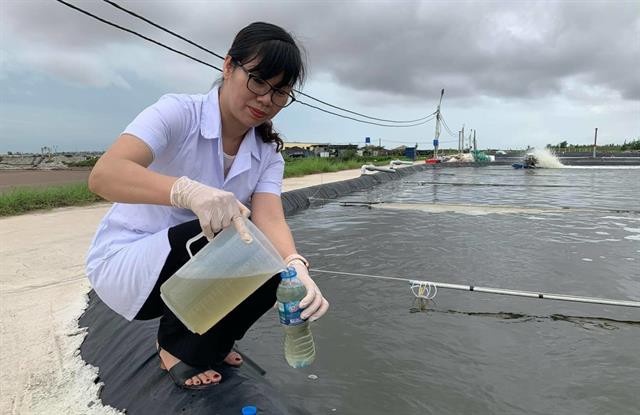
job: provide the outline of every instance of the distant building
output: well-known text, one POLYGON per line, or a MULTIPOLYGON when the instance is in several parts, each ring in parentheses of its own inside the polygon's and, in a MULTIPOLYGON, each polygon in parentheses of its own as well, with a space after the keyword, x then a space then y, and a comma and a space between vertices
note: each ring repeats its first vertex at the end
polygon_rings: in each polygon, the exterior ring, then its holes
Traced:
POLYGON ((295 146, 288 146, 290 147, 285 147, 282 152, 282 154, 291 158, 296 158, 309 157, 315 155, 310 151, 301 147, 295 146))
POLYGON ((320 156, 322 152, 328 152, 327 148, 331 145, 327 143, 314 143, 292 142, 285 142, 284 145, 283 153, 291 157, 307 157, 320 156))
POLYGON ((331 156, 339 156, 348 151, 351 151, 355 153, 358 149, 358 145, 352 144, 330 144, 327 148, 331 156))
POLYGON ((358 145, 354 144, 341 144, 319 143, 287 142, 285 142, 283 152, 286 155, 290 157, 328 157, 326 156, 334 157, 339 156, 347 151, 352 151, 355 153, 358 149, 358 145))
POLYGON ((285 149, 291 147, 298 147, 307 150, 313 151, 319 148, 326 147, 330 145, 329 143, 317 143, 295 142, 286 142, 285 141, 284 146, 285 149))

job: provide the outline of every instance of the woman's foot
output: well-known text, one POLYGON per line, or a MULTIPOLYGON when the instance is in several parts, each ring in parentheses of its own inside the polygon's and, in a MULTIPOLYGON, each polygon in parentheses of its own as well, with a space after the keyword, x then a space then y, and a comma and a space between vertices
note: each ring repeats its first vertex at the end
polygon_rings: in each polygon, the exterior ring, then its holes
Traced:
MULTIPOLYGON (((213 370, 207 370, 194 376, 189 379, 185 380, 185 386, 196 386, 220 383, 222 377, 219 373, 213 370)), ((161 361, 160 369, 168 370, 180 362, 180 360, 172 355, 164 349, 160 348, 159 353, 161 361)))
POLYGON ((224 362, 225 363, 231 366, 238 367, 242 365, 243 361, 242 356, 238 353, 234 351, 232 351, 225 357, 224 362))

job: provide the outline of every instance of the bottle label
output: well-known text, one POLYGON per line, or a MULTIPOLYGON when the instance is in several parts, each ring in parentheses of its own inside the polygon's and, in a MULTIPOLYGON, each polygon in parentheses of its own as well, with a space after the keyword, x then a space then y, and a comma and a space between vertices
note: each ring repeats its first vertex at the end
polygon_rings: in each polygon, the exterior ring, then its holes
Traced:
POLYGON ((284 303, 277 301, 280 323, 289 326, 301 324, 305 322, 300 316, 302 310, 299 306, 300 301, 296 301, 284 303))

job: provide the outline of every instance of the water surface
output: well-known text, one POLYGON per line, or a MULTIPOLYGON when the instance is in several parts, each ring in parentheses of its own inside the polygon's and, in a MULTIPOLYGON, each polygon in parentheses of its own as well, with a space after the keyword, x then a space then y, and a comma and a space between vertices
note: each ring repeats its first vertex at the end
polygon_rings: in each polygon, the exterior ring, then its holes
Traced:
MULTIPOLYGON (((440 290, 426 311, 417 312, 408 284, 393 281, 311 273, 331 303, 330 313, 312 326, 318 353, 315 365, 305 370, 288 369, 281 348, 281 332, 274 312, 261 319, 240 345, 269 372, 267 376, 291 399, 303 403, 312 413, 375 414, 577 414, 638 414, 640 406, 640 310, 607 306, 536 300, 457 291, 440 290)), ((300 251, 309 257, 314 268, 445 282, 640 301, 640 170, 628 169, 572 169, 517 171, 503 167, 433 169, 340 199, 397 203, 492 205, 543 208, 541 212, 466 214, 464 210, 439 213, 409 210, 369 209, 365 206, 343 206, 337 203, 320 204, 288 219, 300 251)))

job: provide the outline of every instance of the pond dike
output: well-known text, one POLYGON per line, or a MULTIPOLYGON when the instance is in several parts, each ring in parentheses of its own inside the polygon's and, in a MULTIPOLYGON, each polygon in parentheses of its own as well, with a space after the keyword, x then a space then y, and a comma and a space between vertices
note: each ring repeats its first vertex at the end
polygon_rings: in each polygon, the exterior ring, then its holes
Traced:
MULTIPOLYGON (((167 372, 161 370, 155 348, 158 319, 129 322, 111 310, 91 290, 88 305, 78 323, 79 327, 86 328, 87 333, 79 352, 85 362, 97 367, 99 371, 95 383, 103 382, 100 392, 101 402, 129 414, 199 414, 239 415, 243 406, 256 405, 259 413, 285 415, 290 414, 311 414, 295 402, 287 402, 273 384, 250 362, 251 350, 243 351, 241 341, 238 349, 245 357, 245 362, 240 368, 224 367, 218 370, 223 377, 222 383, 204 392, 179 389, 172 381, 167 372)), ((394 173, 379 172, 344 181, 324 184, 282 193, 283 206, 287 216, 310 206, 309 198, 332 199, 405 177, 433 167, 425 163, 401 168, 394 173)))

